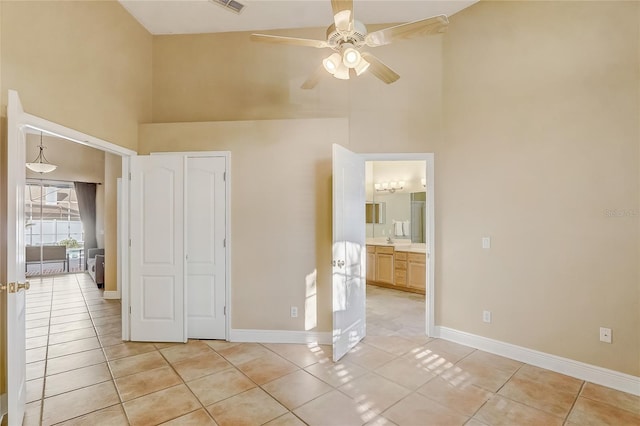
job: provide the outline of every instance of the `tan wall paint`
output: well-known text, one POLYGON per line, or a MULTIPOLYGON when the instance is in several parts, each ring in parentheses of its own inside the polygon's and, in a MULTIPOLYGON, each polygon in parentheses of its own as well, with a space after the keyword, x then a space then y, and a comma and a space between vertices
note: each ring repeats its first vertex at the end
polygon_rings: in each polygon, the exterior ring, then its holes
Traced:
MULTIPOLYGON (((137 149, 138 123, 151 121, 151 79, 152 37, 115 1, 0 1, 0 103, 0 161, 6 161, 6 107, 8 90, 13 89, 19 92, 25 110, 32 114, 131 149, 137 149)), ((6 191, 4 185, 0 186, 0 239, 0 280, 6 280, 6 191)), ((6 386, 6 350, 0 350, 0 391, 5 392, 6 386)), ((6 343, 6 329, 1 321, 0 338, 6 343)), ((0 315, 7 304, 3 293, 0 297, 0 315)), ((7 169, 3 165, 1 174, 7 169)))
MULTIPOLYGON (((405 41, 396 45, 377 48, 374 53, 401 75, 400 81, 388 86, 369 74, 347 82, 327 75, 313 91, 298 88, 331 51, 291 46, 280 46, 251 42, 249 32, 220 34, 154 37, 153 122, 183 122, 334 117, 350 117, 350 149, 366 152, 410 151, 417 152, 432 151, 442 137, 441 122, 441 53, 442 35, 405 41)), ((275 32, 303 37, 323 38, 324 29, 301 29, 275 32)))
POLYGON ((104 237, 105 257, 105 282, 104 289, 108 291, 117 291, 117 257, 118 253, 117 238, 117 179, 121 177, 121 167, 122 161, 121 157, 113 154, 105 153, 104 193, 105 206, 104 213, 104 227, 105 233, 104 237))
POLYGON ((638 272, 639 232, 639 75, 638 2, 482 2, 454 16, 444 44, 444 107, 446 151, 436 159, 437 275, 437 322, 441 325, 640 376, 640 277, 638 272), (599 343, 599 326, 613 328, 613 344, 599 343), (490 326, 480 320, 483 308, 494 312, 490 326), (492 236, 492 249, 481 250, 481 236, 492 236), (623 213, 624 217, 609 217, 613 210, 623 213))
POLYGON ((333 143, 347 144, 347 121, 343 119, 302 120, 271 120, 244 122, 224 122, 141 125, 140 130, 140 153, 172 151, 231 151, 231 180, 232 308, 231 327, 238 329, 297 330, 331 331, 331 155, 333 143), (317 307, 317 314, 306 319, 302 308, 308 303, 317 307), (301 315, 297 318, 290 318, 290 306, 299 306, 301 315), (314 288, 307 292, 308 287, 317 287, 317 295, 313 297, 314 288))
MULTIPOLYGON (((388 86, 369 75, 347 82, 326 76, 313 91, 300 90, 299 86, 330 52, 296 47, 274 46, 249 42, 249 33, 154 37, 154 122, 301 119, 311 117, 343 117, 337 129, 327 129, 334 121, 312 120, 291 121, 142 125, 140 133, 140 152, 225 149, 232 152, 232 210, 233 273, 232 328, 306 330, 303 314, 297 321, 289 318, 289 306, 304 307, 304 279, 317 268, 318 296, 318 331, 331 331, 330 267, 331 245, 331 210, 330 205, 331 143, 339 143, 356 152, 432 152, 442 139, 441 56, 442 36, 406 41, 394 48, 384 47, 375 50, 376 55, 402 75, 400 81, 388 86), (340 137, 321 140, 330 131, 336 132, 340 137), (339 132, 343 125, 348 138, 339 132)), ((323 29, 277 31, 276 33, 322 39, 323 29)))
POLYGON ((2 1, 2 28, 3 38, 2 62, 2 105, 6 106, 8 88, 18 90, 26 112, 134 150, 137 148, 137 124, 151 121, 151 78, 152 36, 116 1, 2 1))
MULTIPOLYGON (((436 312, 438 324, 636 375, 640 373, 639 359, 638 216, 619 218, 605 217, 605 209, 638 209, 638 12, 636 3, 482 2, 452 17, 452 25, 442 44, 440 39, 412 41, 376 50, 379 57, 399 71, 403 78, 390 87, 365 78, 345 83, 328 78, 310 93, 296 89, 323 54, 311 49, 250 44, 245 33, 154 38, 154 121, 205 121, 339 116, 348 118, 349 140, 346 146, 357 152, 436 152, 436 312), (598 343, 598 326, 608 326, 614 329, 614 345, 598 343), (495 321, 488 326, 481 322, 481 310, 492 309, 495 321), (480 250, 480 237, 494 237, 491 251, 480 250)), ((257 321, 252 309, 264 309, 264 300, 243 298, 233 319, 234 327, 277 328, 278 320, 257 321)), ((189 143, 179 137, 170 142, 155 129, 153 135, 140 130, 145 150, 179 150, 189 143)), ((318 38, 318 30, 289 31, 290 35, 318 38)), ((265 174, 243 169, 248 181, 260 181, 265 174)), ((259 285, 233 280, 248 295, 259 285)), ((263 236, 269 241, 280 237, 279 229, 263 236)), ((235 261, 244 254, 245 246, 234 248, 235 261)), ((274 292, 274 300, 287 293, 274 292)))

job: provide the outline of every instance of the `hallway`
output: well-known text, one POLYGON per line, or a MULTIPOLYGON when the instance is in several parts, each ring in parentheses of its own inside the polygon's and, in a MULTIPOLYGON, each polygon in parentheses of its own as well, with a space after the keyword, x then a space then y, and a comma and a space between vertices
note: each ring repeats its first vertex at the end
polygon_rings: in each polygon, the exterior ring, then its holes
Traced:
MULTIPOLYGON (((192 340, 185 344, 123 343, 120 338, 120 302, 102 299, 102 293, 85 273, 34 279, 27 295, 27 344, 28 404, 24 425, 149 425, 160 424, 183 425, 361 425, 365 424, 388 425, 599 424, 640 424, 640 398, 464 346, 419 335, 420 330, 410 330, 410 312, 419 312, 419 299, 413 308, 404 307, 402 313, 384 323, 372 320, 372 333, 338 363, 331 362, 331 346, 315 345, 237 343, 192 340)), ((384 292, 370 291, 369 305, 380 314, 377 297, 384 292)))

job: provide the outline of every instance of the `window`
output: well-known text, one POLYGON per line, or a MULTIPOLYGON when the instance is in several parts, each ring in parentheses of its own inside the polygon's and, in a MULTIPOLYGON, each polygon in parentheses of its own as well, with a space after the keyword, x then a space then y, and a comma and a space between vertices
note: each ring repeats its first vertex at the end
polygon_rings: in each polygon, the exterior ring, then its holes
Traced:
MULTIPOLYGON (((76 194, 73 184, 58 182, 34 181, 28 181, 25 190, 25 243, 26 247, 33 246, 63 245, 67 246, 67 264, 70 258, 81 256, 77 249, 82 247, 84 243, 84 235, 82 223, 80 219, 76 194), (73 254, 69 252, 75 250, 73 254)), ((38 264, 27 264, 27 276, 72 271, 70 265, 44 264, 37 261, 38 264)), ((78 264, 80 269, 81 262, 73 262, 78 264)))

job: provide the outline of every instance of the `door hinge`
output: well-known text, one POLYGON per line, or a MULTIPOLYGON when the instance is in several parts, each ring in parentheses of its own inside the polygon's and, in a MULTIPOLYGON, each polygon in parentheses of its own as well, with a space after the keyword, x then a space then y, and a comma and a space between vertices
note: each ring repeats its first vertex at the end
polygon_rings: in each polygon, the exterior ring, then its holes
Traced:
POLYGON ((129 314, 131 315, 132 312, 131 307, 130 305, 129 307, 129 314))
POLYGON ((223 181, 226 181, 226 172, 223 172, 223 181))
POLYGON ((132 244, 132 240, 130 239, 129 239, 129 246, 130 248, 132 244))
POLYGON ((227 316, 226 315, 226 306, 224 306, 223 309, 223 315, 227 316))
POLYGON ((129 179, 131 182, 132 179, 132 175, 130 171, 129 173, 129 179))
POLYGON ((224 238, 223 241, 223 247, 226 248, 226 238, 224 238))

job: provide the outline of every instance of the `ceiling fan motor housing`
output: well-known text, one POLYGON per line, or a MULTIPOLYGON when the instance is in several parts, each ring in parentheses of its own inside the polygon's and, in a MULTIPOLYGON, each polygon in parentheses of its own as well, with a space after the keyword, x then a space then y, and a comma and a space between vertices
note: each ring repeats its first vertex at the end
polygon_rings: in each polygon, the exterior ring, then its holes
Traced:
POLYGON ((328 47, 334 50, 340 50, 341 45, 344 43, 348 43, 352 44, 357 48, 362 47, 365 43, 365 38, 368 33, 365 25, 361 21, 353 20, 353 30, 346 32, 341 32, 337 30, 335 24, 331 24, 326 31, 328 47))

